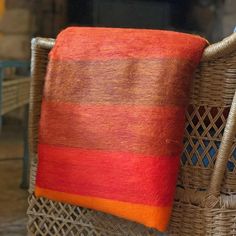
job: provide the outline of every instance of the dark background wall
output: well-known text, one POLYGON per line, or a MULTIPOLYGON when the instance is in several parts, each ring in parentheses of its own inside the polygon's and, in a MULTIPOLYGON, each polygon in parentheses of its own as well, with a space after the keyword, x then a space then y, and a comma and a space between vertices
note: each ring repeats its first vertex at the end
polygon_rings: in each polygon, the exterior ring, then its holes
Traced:
POLYGON ((220 40, 227 34, 231 33, 233 29, 233 25, 236 21, 236 0, 39 0, 7 0, 8 5, 14 5, 18 7, 30 7, 33 16, 35 17, 36 27, 32 36, 54 37, 64 28, 70 25, 91 26, 120 27, 143 28, 161 29, 174 30, 199 34, 205 36, 212 42, 220 40), (229 21, 225 13, 233 15, 234 19, 231 17, 229 21))
POLYGON ((191 32, 204 35, 206 37, 210 40, 218 41, 222 34, 222 19, 221 15, 223 11, 224 0, 154 0, 78 0, 68 0, 68 10, 67 15, 68 24, 73 25, 81 25, 115 27, 146 28, 175 30, 187 32, 191 32))

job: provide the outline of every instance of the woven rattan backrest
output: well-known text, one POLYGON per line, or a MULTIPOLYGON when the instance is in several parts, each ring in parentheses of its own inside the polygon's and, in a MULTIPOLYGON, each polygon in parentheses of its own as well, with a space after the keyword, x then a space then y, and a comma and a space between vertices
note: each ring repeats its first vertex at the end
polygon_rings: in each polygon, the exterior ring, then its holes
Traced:
MULTIPOLYGON (((185 188, 190 189, 199 189, 204 190, 208 188, 214 167, 215 162, 218 152, 224 131, 228 115, 232 102, 236 86, 236 47, 233 45, 231 52, 222 51, 222 54, 210 56, 206 53, 196 73, 193 89, 191 93, 191 103, 186 114, 187 120, 185 130, 184 150, 181 161, 181 173, 179 176, 179 184, 185 188)), ((236 191, 236 187, 231 186, 232 179, 236 180, 234 174, 236 170, 235 153, 233 158, 233 152, 235 152, 235 146, 234 144, 227 167, 226 172, 228 176, 223 180, 226 184, 224 187, 224 191, 229 191, 233 187, 236 191)))
MULTIPOLYGON (((236 154, 235 143, 230 145, 230 158, 228 162, 226 157, 220 168, 222 173, 218 174, 218 169, 215 171, 213 180, 211 181, 217 155, 219 152, 220 145, 225 127, 231 104, 233 99, 236 86, 236 33, 219 43, 210 46, 206 48, 201 62, 196 72, 196 76, 191 93, 191 101, 186 116, 187 120, 186 124, 184 144, 185 146, 181 160, 181 168, 178 181, 178 185, 184 188, 193 189, 207 190, 210 184, 213 189, 217 187, 213 184, 217 178, 219 183, 226 169, 222 191, 227 192, 232 191, 236 191, 236 185, 233 183, 236 182, 236 162, 235 158, 236 154)), ((54 43, 54 39, 35 38, 32 44, 32 73, 33 79, 31 87, 29 131, 30 152, 33 163, 38 161, 37 160, 38 121, 39 123, 42 96, 44 81, 48 59, 48 54, 54 43)), ((34 186, 34 179, 31 175, 31 182, 30 191, 32 191, 34 186)))

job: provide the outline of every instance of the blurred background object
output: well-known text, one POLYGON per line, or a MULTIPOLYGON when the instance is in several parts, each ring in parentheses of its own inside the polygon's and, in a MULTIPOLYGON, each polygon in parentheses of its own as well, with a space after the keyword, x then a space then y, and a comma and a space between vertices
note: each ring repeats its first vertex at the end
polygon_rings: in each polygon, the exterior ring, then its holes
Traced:
POLYGON ((0 19, 3 15, 5 10, 5 0, 0 0, 0 19))
POLYGON ((0 66, 1 71, 0 80, 0 169, 0 187, 2 191, 0 198, 0 235, 26 235, 25 226, 26 218, 27 192, 19 188, 20 183, 23 187, 27 187, 28 169, 27 146, 25 141, 27 137, 26 127, 27 119, 27 105, 29 97, 29 83, 30 44, 31 38, 37 36, 54 38, 64 28, 68 26, 86 26, 144 28, 173 30, 202 35, 212 43, 220 40, 232 33, 236 24, 236 0, 230 0, 110 0, 0 0, 0 66), (24 65, 19 68, 19 64, 24 65))
POLYGON ((231 0, 170 0, 82 0, 72 0, 68 1, 64 0, 46 0, 38 2, 36 0, 34 8, 38 24, 38 29, 37 33, 43 36, 49 36, 54 37, 63 28, 69 25, 92 26, 118 27, 141 28, 164 29, 181 31, 199 34, 207 37, 209 41, 217 41, 224 36, 232 32, 232 28, 233 20, 236 16, 235 1, 231 0))

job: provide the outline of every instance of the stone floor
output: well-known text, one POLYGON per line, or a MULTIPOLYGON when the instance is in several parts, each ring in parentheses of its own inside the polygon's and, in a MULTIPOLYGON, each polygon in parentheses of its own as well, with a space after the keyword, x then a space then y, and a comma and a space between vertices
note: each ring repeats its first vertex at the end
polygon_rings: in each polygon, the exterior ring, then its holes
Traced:
POLYGON ((0 236, 26 236, 26 214, 25 214, 27 206, 27 191, 20 188, 21 179, 22 171, 22 158, 23 154, 22 127, 19 123, 8 125, 4 125, 2 130, 0 134, 0 187, 1 191, 0 198, 0 236))

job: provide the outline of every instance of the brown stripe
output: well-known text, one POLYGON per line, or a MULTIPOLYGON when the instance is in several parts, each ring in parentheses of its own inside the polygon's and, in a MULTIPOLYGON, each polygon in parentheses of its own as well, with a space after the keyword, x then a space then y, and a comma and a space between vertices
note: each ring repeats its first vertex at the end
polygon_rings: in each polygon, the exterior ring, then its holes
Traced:
POLYGON ((97 61, 80 62, 78 61, 63 61, 50 60, 45 86, 45 96, 46 100, 59 100, 65 102, 79 103, 126 104, 135 104, 158 105, 162 104, 177 105, 186 105, 188 98, 188 92, 193 71, 193 65, 188 61, 173 59, 166 59, 140 60, 129 59, 125 60, 97 61))

